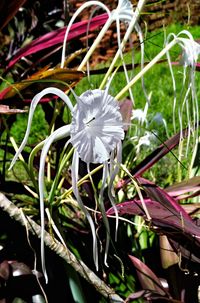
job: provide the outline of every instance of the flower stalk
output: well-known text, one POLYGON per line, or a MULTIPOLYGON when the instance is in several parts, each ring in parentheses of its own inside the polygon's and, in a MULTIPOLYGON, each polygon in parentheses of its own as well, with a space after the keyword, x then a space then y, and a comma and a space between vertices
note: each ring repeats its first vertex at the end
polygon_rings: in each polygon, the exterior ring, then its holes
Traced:
POLYGON ((99 88, 102 89, 104 88, 108 80, 108 79, 112 72, 118 59, 120 56, 121 51, 124 47, 130 36, 134 27, 135 27, 137 23, 144 6, 146 2, 146 0, 139 0, 137 7, 135 11, 132 19, 129 25, 124 37, 118 50, 114 57, 108 70, 99 88))
POLYGON ((140 79, 142 78, 144 74, 148 71, 164 56, 173 46, 177 44, 177 41, 174 39, 153 59, 129 82, 115 97, 116 101, 117 100, 121 99, 124 94, 140 79))

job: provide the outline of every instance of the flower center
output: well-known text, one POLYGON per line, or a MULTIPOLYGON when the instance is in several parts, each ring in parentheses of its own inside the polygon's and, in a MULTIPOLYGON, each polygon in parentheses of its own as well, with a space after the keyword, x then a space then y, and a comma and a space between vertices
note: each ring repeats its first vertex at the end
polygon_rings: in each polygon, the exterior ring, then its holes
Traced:
POLYGON ((96 119, 94 118, 96 117, 92 117, 89 121, 84 124, 87 126, 91 126, 89 124, 96 119))

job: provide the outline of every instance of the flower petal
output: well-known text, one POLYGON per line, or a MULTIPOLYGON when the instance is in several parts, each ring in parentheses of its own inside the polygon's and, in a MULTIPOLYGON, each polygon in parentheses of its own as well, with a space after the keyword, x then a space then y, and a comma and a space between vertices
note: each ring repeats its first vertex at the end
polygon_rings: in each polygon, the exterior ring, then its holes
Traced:
POLYGON ((71 125, 71 142, 78 152, 81 159, 87 163, 102 163, 108 160, 111 152, 116 148, 117 143, 124 138, 124 134, 122 118, 117 101, 111 96, 107 94, 103 90, 95 89, 97 90, 87 91, 77 98, 77 104, 74 109, 73 113, 73 117, 71 125))

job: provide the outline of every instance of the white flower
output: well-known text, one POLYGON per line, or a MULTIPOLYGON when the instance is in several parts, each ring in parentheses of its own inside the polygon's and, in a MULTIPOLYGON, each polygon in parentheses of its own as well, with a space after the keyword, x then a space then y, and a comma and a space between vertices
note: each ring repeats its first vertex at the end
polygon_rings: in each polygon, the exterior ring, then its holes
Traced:
POLYGON ((192 67, 196 64, 198 57, 200 53, 200 44, 193 40, 194 39, 182 38, 178 38, 177 36, 177 39, 183 50, 181 61, 181 64, 182 62, 185 67, 190 66, 192 67))
POLYGON ((134 109, 132 115, 131 120, 137 120, 142 126, 145 123, 147 123, 147 114, 149 105, 147 101, 144 108, 144 110, 142 109, 134 109))
POLYGON ((88 91, 82 94, 78 99, 77 105, 74 107, 73 116, 70 133, 71 133, 71 142, 77 151, 82 160, 87 163, 102 163, 108 160, 112 151, 116 148, 117 143, 121 141, 124 137, 124 133, 121 113, 120 113, 118 104, 112 96, 108 95, 103 90, 95 89, 97 90, 88 91))
MULTIPOLYGON (((31 104, 26 133, 21 145, 12 162, 10 168, 14 165, 16 161, 26 144, 29 136, 32 119, 36 106, 42 97, 47 94, 53 94, 58 96, 66 103, 72 114, 72 121, 71 125, 65 125, 54 131, 47 139, 43 141, 43 146, 41 153, 38 180, 39 195, 40 201, 41 225, 41 255, 43 272, 47 281, 44 252, 44 175, 46 158, 52 143, 64 138, 71 137, 66 144, 72 143, 75 149, 72 162, 72 185, 73 191, 81 209, 84 213, 90 225, 93 238, 93 256, 96 267, 98 270, 98 254, 96 234, 94 223, 90 214, 85 207, 80 196, 77 183, 79 172, 79 157, 87 163, 88 171, 90 163, 103 163, 103 180, 99 198, 100 202, 100 208, 102 212, 102 216, 107 229, 107 235, 105 261, 106 265, 106 256, 109 244, 109 227, 103 203, 103 195, 108 176, 110 176, 110 183, 108 187, 108 194, 113 207, 115 207, 112 196, 113 182, 119 167, 119 163, 121 160, 121 141, 124 137, 122 118, 117 101, 113 97, 108 94, 108 88, 104 91, 98 89, 84 92, 79 98, 73 93, 78 104, 73 108, 70 100, 63 92, 56 88, 47 88, 35 96, 31 104), (108 159, 111 163, 110 173, 108 170, 108 159), (116 168, 114 163, 115 153, 117 163, 116 168)), ((117 209, 116 214, 117 217, 117 209)))
POLYGON ((128 0, 119 0, 118 5, 116 9, 112 11, 113 19, 116 19, 116 15, 122 21, 126 21, 131 22, 131 18, 132 19, 134 14, 133 10, 133 6, 131 2, 128 0))
POLYGON ((150 147, 154 141, 155 142, 157 140, 156 136, 156 132, 153 133, 148 131, 145 131, 145 135, 141 137, 140 138, 136 147, 136 153, 138 154, 140 151, 141 146, 143 146, 150 147))

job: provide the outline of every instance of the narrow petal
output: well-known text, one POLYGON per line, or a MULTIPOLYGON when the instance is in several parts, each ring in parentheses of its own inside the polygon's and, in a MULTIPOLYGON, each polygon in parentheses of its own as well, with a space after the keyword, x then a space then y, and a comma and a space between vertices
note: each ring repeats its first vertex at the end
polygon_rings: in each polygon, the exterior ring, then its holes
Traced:
POLYGON ((105 265, 108 266, 107 261, 108 252, 109 248, 110 240, 110 228, 108 219, 106 213, 104 205, 104 191, 106 186, 106 182, 108 177, 108 164, 106 161, 103 166, 103 170, 102 183, 100 192, 99 197, 100 209, 102 214, 102 218, 106 229, 106 243, 105 247, 104 262, 105 265))
POLYGON ((73 107, 71 102, 67 95, 65 93, 58 89, 53 87, 50 87, 43 90, 34 97, 31 103, 28 120, 26 132, 23 140, 19 148, 12 161, 9 169, 11 169, 14 165, 17 159, 27 143, 30 132, 33 116, 35 110, 37 105, 43 96, 47 94, 54 94, 60 97, 66 104, 69 107, 70 111, 73 111, 73 107))
POLYGON ((93 243, 93 257, 96 268, 98 271, 98 250, 96 233, 94 223, 89 213, 85 207, 79 193, 78 186, 77 187, 78 180, 79 162, 79 156, 77 152, 75 151, 73 156, 72 165, 72 185, 73 191, 81 210, 82 210, 86 217, 90 225, 91 231, 92 231, 93 243))
POLYGON ((65 137, 69 136, 70 126, 68 125, 64 126, 57 130, 52 133, 46 141, 43 147, 40 160, 39 176, 38 177, 39 189, 40 207, 41 227, 41 258, 42 268, 45 278, 47 284, 48 280, 46 269, 45 261, 44 244, 44 233, 45 229, 44 216, 44 175, 45 163, 48 152, 51 145, 54 142, 65 137))

